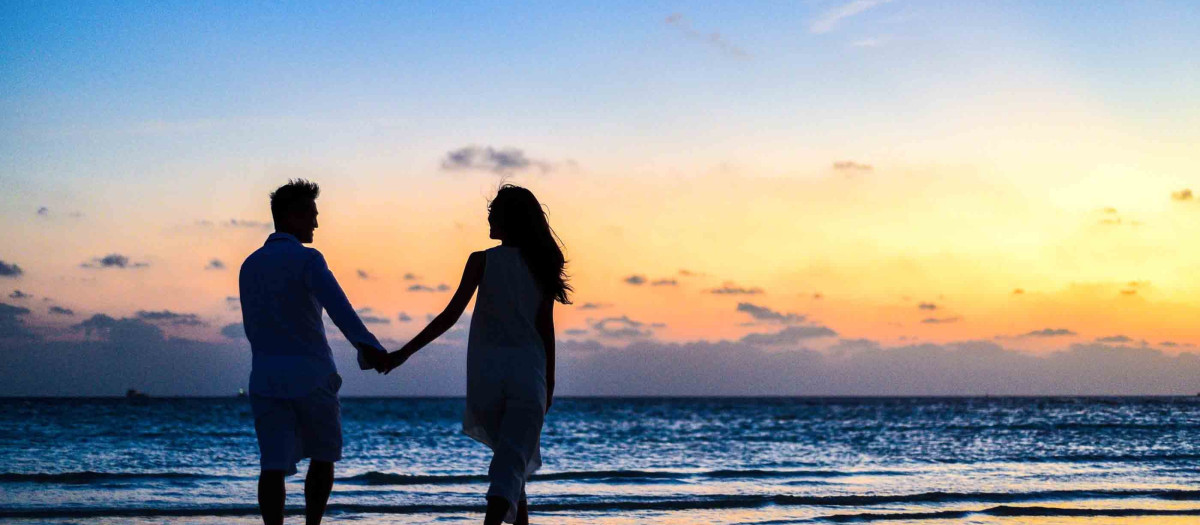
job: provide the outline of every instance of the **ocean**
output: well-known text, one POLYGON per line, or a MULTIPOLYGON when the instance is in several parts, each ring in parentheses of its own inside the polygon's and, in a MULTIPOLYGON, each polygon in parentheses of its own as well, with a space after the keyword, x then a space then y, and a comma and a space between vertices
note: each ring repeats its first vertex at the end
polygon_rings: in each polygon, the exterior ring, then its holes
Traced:
MULTIPOLYGON (((1200 523, 1200 397, 1152 398, 1026 398, 566 398, 555 401, 543 434, 544 467, 528 486, 533 524, 761 524, 870 522, 925 524, 1200 523)), ((144 399, 0 399, 0 521, 7 523, 260 523, 256 506, 257 451, 248 400, 236 398, 144 399)), ((462 398, 343 398, 345 448, 326 521, 389 524, 480 523, 489 451, 460 433, 462 398)), ((302 474, 288 478, 288 508, 294 513, 302 509, 302 474)))

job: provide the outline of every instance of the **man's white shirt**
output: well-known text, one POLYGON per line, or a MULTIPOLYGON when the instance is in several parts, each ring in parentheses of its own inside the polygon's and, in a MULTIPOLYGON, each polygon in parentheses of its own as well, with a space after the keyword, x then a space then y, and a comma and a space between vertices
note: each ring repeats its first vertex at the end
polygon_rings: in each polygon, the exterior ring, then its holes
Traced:
MULTIPOLYGON (((249 390, 252 395, 277 398, 300 398, 326 382, 329 375, 337 373, 325 332, 321 314, 323 308, 350 343, 364 343, 377 348, 383 348, 375 336, 368 331, 352 307, 318 250, 303 246, 295 236, 278 232, 270 235, 264 244, 243 262, 239 275, 240 298, 246 335, 251 345, 253 359, 249 390)), ((357 354, 360 368, 369 369, 361 349, 357 354)))

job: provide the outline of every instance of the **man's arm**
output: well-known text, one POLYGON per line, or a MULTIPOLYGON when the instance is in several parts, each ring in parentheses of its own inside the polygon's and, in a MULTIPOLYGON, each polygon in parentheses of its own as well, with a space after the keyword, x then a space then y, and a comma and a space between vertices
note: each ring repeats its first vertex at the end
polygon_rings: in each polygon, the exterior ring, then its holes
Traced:
POLYGON ((378 340, 365 326, 353 308, 330 270, 323 256, 318 252, 309 264, 307 276, 312 294, 326 311, 331 319, 343 334, 358 350, 358 362, 361 369, 365 370, 373 368, 381 371, 386 356, 386 352, 378 340))
POLYGON ((555 335, 553 319, 553 309, 555 300, 553 296, 547 296, 539 308, 536 321, 536 327, 545 347, 546 363, 547 398, 547 412, 552 404, 555 386, 555 335))

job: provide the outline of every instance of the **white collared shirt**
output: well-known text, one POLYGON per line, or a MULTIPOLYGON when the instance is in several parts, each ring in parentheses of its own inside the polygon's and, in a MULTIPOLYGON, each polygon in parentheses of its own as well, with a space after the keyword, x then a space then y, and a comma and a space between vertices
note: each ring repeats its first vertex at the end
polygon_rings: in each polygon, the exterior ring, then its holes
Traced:
MULTIPOLYGON (((351 343, 363 343, 382 348, 375 336, 368 331, 352 307, 318 250, 304 246, 291 234, 277 232, 270 235, 263 246, 247 257, 241 267, 239 279, 240 298, 246 335, 251 345, 253 359, 249 390, 252 395, 277 398, 297 398, 305 396, 337 372, 326 336, 322 319, 322 308, 351 343)), ((359 356, 360 367, 366 368, 361 350, 359 356)))

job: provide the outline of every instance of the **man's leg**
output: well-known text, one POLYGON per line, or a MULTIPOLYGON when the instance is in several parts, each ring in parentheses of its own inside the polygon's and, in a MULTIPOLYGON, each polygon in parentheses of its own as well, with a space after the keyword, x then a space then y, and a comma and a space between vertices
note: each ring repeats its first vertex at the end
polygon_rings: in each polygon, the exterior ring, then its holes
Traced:
POLYGON ((258 500, 264 525, 282 525, 284 517, 284 508, 286 493, 284 480, 285 472, 281 470, 263 470, 260 474, 258 486, 258 500))
POLYGON ((320 525, 324 514, 334 481, 334 463, 320 460, 312 460, 305 482, 306 525, 320 525))

